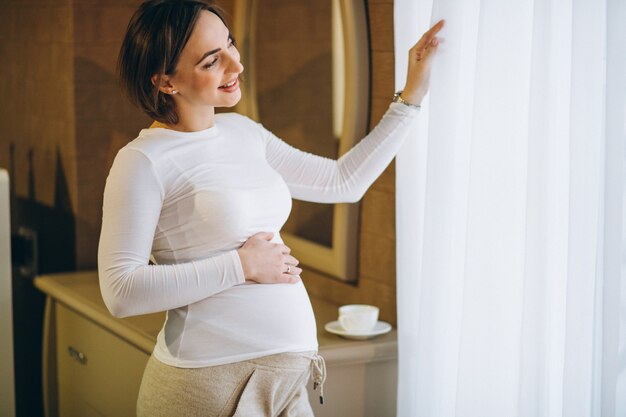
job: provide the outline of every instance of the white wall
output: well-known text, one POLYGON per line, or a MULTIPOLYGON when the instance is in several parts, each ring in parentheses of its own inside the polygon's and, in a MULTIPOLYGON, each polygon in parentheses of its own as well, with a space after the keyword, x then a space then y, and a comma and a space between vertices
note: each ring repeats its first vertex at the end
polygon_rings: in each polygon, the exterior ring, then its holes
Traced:
POLYGON ((10 206, 8 173, 4 169, 0 169, 0 336, 0 416, 15 417, 14 367, 13 362, 13 339, 12 306, 11 265, 10 238, 10 223, 9 210, 10 206))

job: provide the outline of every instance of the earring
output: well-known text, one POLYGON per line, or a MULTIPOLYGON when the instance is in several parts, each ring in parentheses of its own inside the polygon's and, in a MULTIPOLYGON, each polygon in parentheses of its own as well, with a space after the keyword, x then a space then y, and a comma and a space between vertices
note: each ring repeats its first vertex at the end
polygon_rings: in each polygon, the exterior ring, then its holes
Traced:
POLYGON ((172 90, 171 94, 175 94, 178 92, 176 90, 172 90))

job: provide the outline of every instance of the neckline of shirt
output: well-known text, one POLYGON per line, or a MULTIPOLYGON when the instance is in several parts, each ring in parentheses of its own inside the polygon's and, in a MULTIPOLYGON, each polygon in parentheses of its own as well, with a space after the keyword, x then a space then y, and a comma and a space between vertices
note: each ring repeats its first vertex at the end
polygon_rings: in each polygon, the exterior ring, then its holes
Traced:
POLYGON ((172 137, 186 139, 208 139, 217 137, 219 133, 219 129, 216 123, 213 126, 206 129, 192 132, 185 132, 164 128, 157 127, 155 128, 146 128, 141 130, 139 136, 156 136, 154 135, 172 137))

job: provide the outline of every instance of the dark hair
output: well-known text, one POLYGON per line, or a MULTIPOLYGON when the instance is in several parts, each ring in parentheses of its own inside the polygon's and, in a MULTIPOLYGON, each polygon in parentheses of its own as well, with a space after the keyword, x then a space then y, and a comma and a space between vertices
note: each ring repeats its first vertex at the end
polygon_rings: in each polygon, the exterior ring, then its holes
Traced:
POLYGON ((144 2, 131 18, 120 50, 117 66, 117 76, 122 89, 131 101, 152 118, 162 123, 177 124, 179 120, 174 101, 170 95, 162 93, 159 89, 162 74, 174 74, 181 52, 187 43, 202 10, 207 10, 218 16, 227 27, 223 12, 212 0, 150 0, 144 2), (154 84, 151 78, 157 74, 157 80, 154 84))

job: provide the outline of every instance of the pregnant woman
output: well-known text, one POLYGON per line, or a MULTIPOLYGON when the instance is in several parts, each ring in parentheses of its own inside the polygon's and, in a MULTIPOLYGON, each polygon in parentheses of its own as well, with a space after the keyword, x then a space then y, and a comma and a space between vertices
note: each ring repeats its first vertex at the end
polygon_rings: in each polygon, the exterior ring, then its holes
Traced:
POLYGON ((436 35, 444 23, 439 22, 411 49, 406 87, 394 99, 380 123, 351 150, 336 161, 309 154, 293 148, 254 121, 236 113, 215 114, 215 107, 232 107, 240 100, 239 77, 244 70, 233 38, 218 7, 209 0, 154 0, 143 3, 132 17, 119 55, 118 72, 122 87, 130 100, 155 121, 118 152, 106 182, 98 260, 100 286, 105 303, 113 315, 120 317, 167 311, 167 317, 143 376, 137 404, 138 416, 313 416, 305 386, 311 374, 316 386, 325 380, 324 360, 317 354, 316 324, 308 295, 301 280, 299 264, 282 241, 279 233, 291 210, 291 198, 324 203, 353 202, 359 200, 394 157, 407 135, 407 127, 418 114, 420 102, 427 90, 429 65, 438 43, 436 35))

